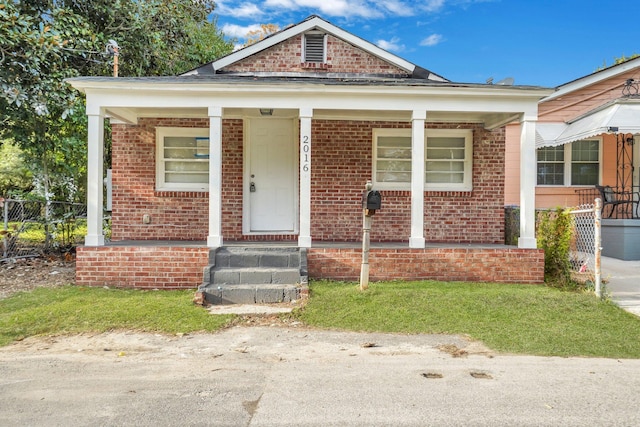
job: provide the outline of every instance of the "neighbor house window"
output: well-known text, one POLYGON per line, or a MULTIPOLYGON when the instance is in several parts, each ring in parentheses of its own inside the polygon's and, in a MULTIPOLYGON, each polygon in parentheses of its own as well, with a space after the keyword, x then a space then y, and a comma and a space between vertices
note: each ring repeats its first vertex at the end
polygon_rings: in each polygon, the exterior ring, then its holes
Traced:
MULTIPOLYGON (((425 132, 425 189, 432 190, 438 189, 454 191, 472 190, 472 132, 468 130, 427 130, 425 132)), ((410 129, 375 129, 374 134, 374 149, 375 153, 374 172, 374 179, 378 188, 400 189, 409 188, 412 169, 411 163, 412 143, 410 129)))
POLYGON ((209 146, 208 129, 188 128, 156 128, 157 140, 157 157, 156 186, 158 190, 180 190, 195 191, 208 189, 209 173, 209 146))
POLYGON ((558 147, 545 147, 537 150, 537 185, 564 185, 564 146, 560 146, 558 147))
POLYGON ((598 184, 600 180, 601 148, 600 140, 580 140, 562 146, 541 148, 537 150, 537 184, 553 186, 589 186, 598 184))

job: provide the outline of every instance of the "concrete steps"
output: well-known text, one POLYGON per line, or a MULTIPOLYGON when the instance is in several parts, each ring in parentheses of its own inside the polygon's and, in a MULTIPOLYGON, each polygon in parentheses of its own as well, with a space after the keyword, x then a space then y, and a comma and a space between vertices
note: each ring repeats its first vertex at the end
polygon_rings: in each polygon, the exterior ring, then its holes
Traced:
POLYGON ((204 269, 203 283, 198 291, 203 293, 206 301, 213 304, 241 304, 290 302, 300 299, 306 292, 308 279, 306 255, 306 249, 296 247, 228 246, 211 250, 209 257, 209 266, 204 269))

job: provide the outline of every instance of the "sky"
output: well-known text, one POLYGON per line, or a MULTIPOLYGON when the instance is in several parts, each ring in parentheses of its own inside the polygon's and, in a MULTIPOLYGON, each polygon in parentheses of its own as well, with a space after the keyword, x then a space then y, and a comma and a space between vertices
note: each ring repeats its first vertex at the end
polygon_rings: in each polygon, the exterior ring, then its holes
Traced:
POLYGON ((235 38, 240 46, 244 41, 247 33, 263 24, 275 24, 282 28, 302 21, 311 15, 317 15, 329 22, 394 54, 455 82, 468 83, 484 83, 491 79, 495 83, 509 77, 514 79, 516 85, 555 87, 595 72, 598 68, 613 65, 616 58, 640 54, 640 26, 635 18, 637 14, 636 0, 343 0, 216 0, 216 17, 218 26, 228 38, 235 38))

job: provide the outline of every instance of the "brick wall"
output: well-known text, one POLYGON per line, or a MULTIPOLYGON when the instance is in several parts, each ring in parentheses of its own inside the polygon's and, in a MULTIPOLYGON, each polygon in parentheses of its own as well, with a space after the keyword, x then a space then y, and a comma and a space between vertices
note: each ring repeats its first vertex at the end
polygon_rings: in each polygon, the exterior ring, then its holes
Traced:
POLYGON ((302 47, 302 36, 299 35, 235 63, 221 70, 227 72, 268 72, 272 73, 293 72, 313 72, 386 74, 407 76, 407 72, 330 35, 327 36, 327 55, 325 64, 309 63, 301 63, 302 47))
MULTIPOLYGON (((113 143, 112 148, 112 181, 113 189, 112 240, 206 240, 208 232, 208 192, 156 191, 156 127, 209 127, 209 119, 141 119, 138 126, 116 124, 112 126, 113 143), (151 220, 149 224, 143 224, 143 215, 149 215, 151 220)), ((243 126, 242 120, 223 120, 222 136, 224 148, 223 159, 223 235, 241 235, 242 231, 241 217, 237 214, 242 211, 243 126)))
MULTIPOLYGON (((531 283, 538 284, 544 282, 544 251, 535 249, 501 248, 492 249, 484 248, 462 248, 386 249, 374 248, 369 253, 370 281, 393 280, 430 280, 509 283, 531 283)), ((362 251, 359 249, 313 248, 308 251, 309 278, 319 278, 348 281, 359 281, 362 251)))
MULTIPOLYGON (((315 241, 358 241, 361 237, 362 220, 360 205, 365 182, 372 179, 372 134, 374 128, 411 128, 411 123, 313 120, 312 128, 312 236, 315 241)), ((448 129, 468 128, 473 130, 473 190, 462 192, 429 191, 425 193, 425 234, 427 241, 459 243, 504 243, 504 133, 502 129, 491 132, 476 124, 436 124, 428 123, 427 128, 448 129)), ((411 211, 411 191, 401 191, 381 191, 384 207, 374 215, 371 241, 407 241, 410 235, 411 211)))
POLYGON ((203 279, 203 268, 208 264, 209 248, 204 247, 132 246, 105 246, 101 247, 78 247, 76 255, 76 284, 90 286, 105 286, 147 289, 162 289, 195 288, 201 284, 203 279))
MULTIPOLYGON (((370 253, 369 261, 371 281, 390 280, 429 280, 516 283, 544 283, 544 255, 543 250, 510 248, 465 248, 385 249, 373 248, 370 253)), ((208 265, 209 248, 203 247, 149 246, 104 246, 100 247, 78 247, 76 259, 76 284, 86 286, 105 286, 147 289, 192 289, 199 286, 203 279, 203 268, 208 265)), ((308 251, 308 269, 310 277, 349 281, 359 281, 361 258, 361 249, 325 248, 313 248, 308 251)))
MULTIPOLYGON (((208 233, 208 192, 159 192, 155 190, 155 127, 208 127, 208 119, 142 119, 139 126, 113 125, 113 191, 112 240, 205 240, 208 233), (152 221, 144 225, 142 219, 146 213, 152 221)), ((361 237, 362 220, 360 204, 364 183, 372 177, 372 134, 374 128, 410 128, 410 123, 400 122, 312 120, 312 238, 316 241, 358 241, 361 237)), ((473 190, 465 192, 425 192, 425 234, 427 241, 457 243, 502 243, 504 239, 504 131, 489 132, 476 124, 430 124, 428 128, 467 128, 473 130, 473 190)), ((242 236, 243 180, 243 121, 224 119, 222 128, 223 154, 222 220, 224 240, 241 240, 245 238, 265 240, 295 240, 296 236, 242 236)), ((371 241, 408 241, 410 233, 410 190, 400 191, 382 191, 383 208, 375 215, 371 241)))

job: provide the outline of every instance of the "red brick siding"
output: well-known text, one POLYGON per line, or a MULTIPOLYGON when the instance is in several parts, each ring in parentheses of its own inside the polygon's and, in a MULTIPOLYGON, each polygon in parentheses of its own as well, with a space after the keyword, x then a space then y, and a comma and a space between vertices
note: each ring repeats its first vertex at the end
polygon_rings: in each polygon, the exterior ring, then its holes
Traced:
MULTIPOLYGON (((208 192, 156 191, 156 127, 196 127, 209 128, 209 119, 141 119, 138 126, 124 125, 113 125, 112 164, 113 203, 112 220, 112 240, 206 240, 208 232, 208 192), (151 220, 149 224, 143 224, 142 218, 145 214, 149 215, 151 220)), ((243 125, 241 120, 224 120, 222 134, 224 150, 223 155, 223 234, 241 236, 241 218, 238 213, 242 211, 243 125)))
MULTIPOLYGON (((360 204, 364 183, 372 178, 372 136, 374 128, 411 128, 411 123, 313 120, 312 128, 312 239, 322 241, 352 241, 361 239, 362 223, 360 204)), ((490 132, 475 124, 429 124, 427 128, 450 129, 466 128, 473 130, 473 190, 466 192, 425 192, 425 235, 428 242, 480 243, 502 243, 504 239, 504 130, 490 132)), ((381 191, 383 199, 383 208, 374 216, 371 237, 371 241, 409 241, 411 214, 410 209, 411 195, 408 191, 381 191)))
POLYGON ((302 37, 301 35, 282 42, 270 48, 223 68, 222 71, 231 72, 307 72, 358 73, 407 75, 407 72, 363 51, 348 43, 329 35, 327 39, 327 47, 326 64, 305 63, 301 62, 302 48, 302 37))
MULTIPOLYGON (((460 248, 392 249, 373 248, 369 253, 370 281, 395 280, 429 280, 516 283, 544 283, 544 251, 535 249, 501 248, 500 249, 460 248)), ((359 281, 362 251, 358 249, 313 248, 308 251, 309 278, 319 278, 349 281, 359 281)))
MULTIPOLYGON (((113 189, 112 240, 205 240, 208 232, 208 192, 155 192, 155 127, 208 127, 208 119, 143 119, 139 126, 113 125, 113 189), (151 218, 150 224, 142 224, 142 218, 147 213, 151 218)), ((356 241, 360 239, 362 223, 360 204, 364 183, 372 177, 372 134, 374 128, 410 128, 410 123, 314 120, 312 124, 312 238, 316 241, 356 241)), ((425 192, 425 234, 427 241, 459 243, 500 243, 504 241, 504 212, 501 200, 504 192, 504 131, 489 132, 477 124, 428 124, 428 128, 468 128, 473 130, 473 190, 468 192, 425 192)), ((256 239, 267 240, 295 240, 295 236, 266 236, 260 238, 242 235, 243 181, 243 125, 241 120, 224 120, 222 132, 223 146, 223 239, 228 240, 256 239)), ((384 208, 375 215, 371 241, 407 241, 410 234, 410 191, 382 191, 384 208)))
MULTIPOLYGON (((383 249, 373 248, 369 258, 371 281, 390 280, 429 280, 516 283, 543 283, 544 273, 544 254, 542 250, 509 248, 491 249, 461 248, 383 249)), ((76 261, 76 284, 86 286, 105 286, 148 289, 162 289, 195 288, 201 284, 203 279, 203 268, 208 265, 209 249, 205 247, 131 246, 105 246, 101 247, 78 247, 76 261)), ((361 258, 361 249, 313 248, 308 250, 309 277, 350 281, 358 281, 360 272, 361 258)))
POLYGON ((194 288, 200 285, 203 279, 203 268, 208 265, 209 248, 203 247, 172 247, 105 246, 101 247, 78 247, 76 257, 76 284, 90 286, 107 286, 148 289, 165 289, 194 288))

